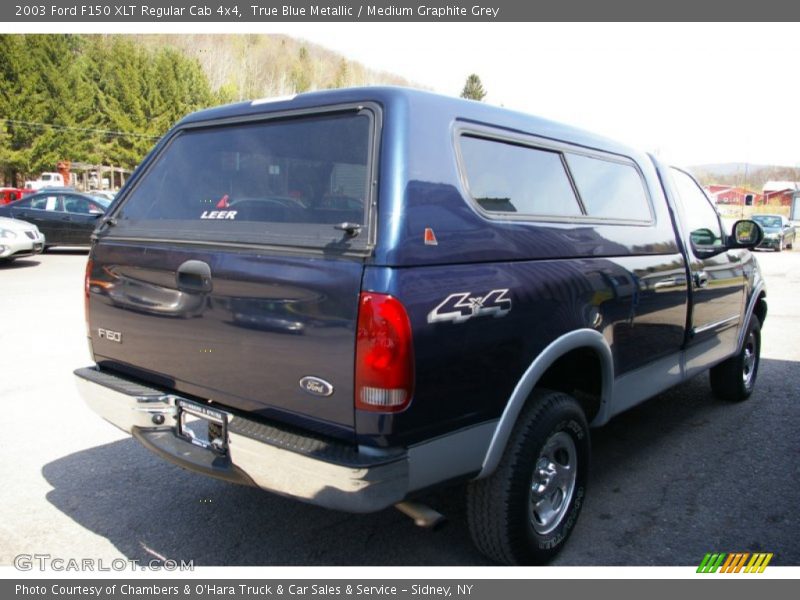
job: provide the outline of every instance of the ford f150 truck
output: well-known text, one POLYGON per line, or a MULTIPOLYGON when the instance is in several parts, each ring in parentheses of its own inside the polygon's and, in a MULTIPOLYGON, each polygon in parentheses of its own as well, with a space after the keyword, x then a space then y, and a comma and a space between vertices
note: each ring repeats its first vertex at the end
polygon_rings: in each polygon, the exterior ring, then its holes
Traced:
POLYGON ((586 499, 591 430, 636 404, 709 369, 711 389, 724 400, 741 401, 751 395, 758 371, 761 328, 767 313, 764 283, 751 251, 764 234, 751 220, 724 230, 716 210, 690 175, 630 148, 569 127, 487 105, 398 88, 364 88, 302 94, 290 99, 255 101, 214 108, 186 116, 148 155, 96 229, 85 276, 87 335, 96 365, 75 371, 82 396, 93 410, 160 456, 187 469, 342 511, 368 512, 396 506, 430 523, 418 495, 441 484, 466 484, 468 524, 478 549, 496 561, 513 565, 547 562, 562 548, 586 499))

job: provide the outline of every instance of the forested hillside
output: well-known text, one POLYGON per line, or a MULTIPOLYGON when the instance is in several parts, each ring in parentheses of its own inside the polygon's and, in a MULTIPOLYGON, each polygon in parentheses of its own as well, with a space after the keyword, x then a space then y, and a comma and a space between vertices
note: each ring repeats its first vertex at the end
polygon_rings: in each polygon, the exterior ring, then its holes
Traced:
POLYGON ((54 171, 58 160, 71 160, 133 169, 168 128, 188 112, 226 102, 326 88, 383 83, 404 84, 405 80, 386 74, 372 72, 327 50, 283 36, 247 35, 1 35, 0 45, 0 184, 17 185, 43 171, 54 171))
POLYGON ((136 42, 152 48, 171 47, 179 50, 186 56, 197 60, 205 72, 211 89, 223 100, 233 101, 297 93, 311 90, 380 84, 397 85, 410 85, 407 80, 392 74, 374 71, 322 47, 282 35, 183 34, 179 35, 135 35, 136 42))
POLYGON ((800 181, 800 168, 796 167, 769 165, 758 165, 739 163, 723 163, 725 164, 705 165, 689 167, 690 172, 704 185, 716 184, 738 186, 757 191, 761 190, 766 182, 771 180, 778 181, 800 181))

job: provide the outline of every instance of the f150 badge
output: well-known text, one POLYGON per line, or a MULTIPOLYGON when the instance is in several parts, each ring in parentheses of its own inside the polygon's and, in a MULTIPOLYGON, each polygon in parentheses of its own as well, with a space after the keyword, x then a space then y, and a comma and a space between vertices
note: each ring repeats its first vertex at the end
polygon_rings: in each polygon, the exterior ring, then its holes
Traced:
POLYGON ((109 341, 118 343, 122 343, 122 336, 121 332, 109 330, 102 328, 98 328, 98 334, 99 338, 107 339, 109 341))
POLYGON ((462 323, 474 317, 489 315, 496 317, 503 317, 512 309, 512 302, 508 295, 509 289, 497 289, 489 292, 483 296, 472 296, 470 292, 462 292, 451 294, 427 315, 427 319, 429 323, 450 321, 454 323, 462 323))

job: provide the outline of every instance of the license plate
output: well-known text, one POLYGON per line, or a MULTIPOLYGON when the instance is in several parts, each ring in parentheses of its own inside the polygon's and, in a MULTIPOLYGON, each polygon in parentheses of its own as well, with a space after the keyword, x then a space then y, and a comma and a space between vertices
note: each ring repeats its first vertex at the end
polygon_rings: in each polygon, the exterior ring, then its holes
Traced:
POLYGON ((227 452, 227 419, 225 413, 197 404, 181 400, 177 402, 178 412, 178 426, 177 431, 178 435, 195 445, 222 453, 227 452))

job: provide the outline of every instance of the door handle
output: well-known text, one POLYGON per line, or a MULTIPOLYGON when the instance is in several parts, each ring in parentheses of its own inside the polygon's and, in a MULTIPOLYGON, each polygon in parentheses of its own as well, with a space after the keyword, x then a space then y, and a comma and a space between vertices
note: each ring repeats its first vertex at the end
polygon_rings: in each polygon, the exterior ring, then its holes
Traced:
POLYGON ((728 257, 731 262, 738 263, 742 261, 742 257, 741 250, 730 250, 726 253, 728 257))
POLYGON ((176 273, 176 282, 177 288, 189 292, 193 292, 208 293, 212 291, 213 285, 210 267, 207 263, 197 260, 188 260, 179 266, 176 273))
POLYGON ((699 271, 694 273, 695 286, 698 288, 703 288, 708 287, 709 281, 707 273, 703 271, 699 271))

